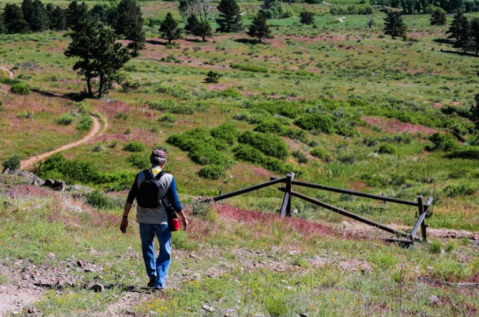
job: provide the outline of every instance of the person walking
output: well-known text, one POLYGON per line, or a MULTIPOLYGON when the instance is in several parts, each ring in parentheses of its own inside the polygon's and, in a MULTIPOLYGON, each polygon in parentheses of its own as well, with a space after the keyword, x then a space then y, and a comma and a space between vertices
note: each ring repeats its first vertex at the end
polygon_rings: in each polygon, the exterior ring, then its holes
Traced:
POLYGON ((168 216, 165 207, 171 205, 181 218, 183 225, 185 231, 188 227, 188 221, 184 213, 176 191, 176 181, 172 175, 162 171, 166 163, 166 153, 161 150, 155 150, 151 153, 150 160, 152 167, 149 169, 138 173, 128 195, 124 208, 123 216, 120 227, 121 232, 125 233, 128 226, 128 214, 136 197, 138 203, 136 220, 139 224, 140 237, 143 257, 147 274, 149 278, 148 287, 153 287, 157 290, 163 290, 166 286, 166 279, 171 260, 171 232, 168 226, 168 216), (159 243, 159 254, 155 262, 154 240, 155 234, 159 243))

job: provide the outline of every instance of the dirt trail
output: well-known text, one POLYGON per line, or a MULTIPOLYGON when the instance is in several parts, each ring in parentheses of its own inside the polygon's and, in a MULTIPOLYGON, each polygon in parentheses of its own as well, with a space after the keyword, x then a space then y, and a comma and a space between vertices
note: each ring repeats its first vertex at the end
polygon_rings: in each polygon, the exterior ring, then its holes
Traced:
POLYGON ((0 65, 0 70, 2 70, 8 73, 9 74, 9 78, 12 79, 14 78, 14 73, 7 68, 5 67, 1 67, 0 65))
MULTIPOLYGON (((101 125, 97 117, 91 116, 93 120, 93 126, 90 132, 85 137, 78 141, 68 144, 62 146, 52 151, 35 156, 21 162, 21 169, 23 170, 44 159, 52 155, 65 150, 78 146, 92 139, 96 134, 100 132, 101 125)), ((105 129, 101 131, 103 133, 105 129)), ((106 124, 105 127, 106 129, 106 124)))

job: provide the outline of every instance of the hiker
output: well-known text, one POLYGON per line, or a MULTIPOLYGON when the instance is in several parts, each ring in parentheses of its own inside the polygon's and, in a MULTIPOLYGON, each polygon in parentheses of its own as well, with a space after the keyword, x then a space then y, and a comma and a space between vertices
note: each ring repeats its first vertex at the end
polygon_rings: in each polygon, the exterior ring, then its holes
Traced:
POLYGON ((157 290, 163 290, 165 287, 165 282, 170 264, 171 258, 171 233, 168 223, 168 216, 165 206, 170 206, 180 215, 183 225, 185 231, 188 226, 188 221, 184 213, 176 191, 176 183, 174 177, 170 174, 163 172, 162 170, 166 162, 166 153, 161 150, 154 150, 149 158, 153 168, 138 173, 136 177, 125 204, 120 230, 125 234, 128 224, 128 215, 135 197, 138 203, 136 220, 139 224, 142 252, 147 274, 149 278, 148 287, 153 287, 157 290), (155 262, 154 240, 155 234, 159 242, 160 249, 158 257, 155 262))

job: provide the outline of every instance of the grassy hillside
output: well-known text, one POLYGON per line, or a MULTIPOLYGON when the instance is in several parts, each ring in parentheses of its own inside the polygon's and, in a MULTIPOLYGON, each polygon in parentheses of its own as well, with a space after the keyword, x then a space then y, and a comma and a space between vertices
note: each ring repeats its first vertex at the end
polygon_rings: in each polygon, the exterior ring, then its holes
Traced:
MULTIPOLYGON (((37 315, 109 316, 113 315, 160 316, 295 316, 302 313, 311 316, 336 316, 340 314, 362 316, 422 315, 427 316, 470 316, 477 313, 477 288, 456 287, 456 282, 477 282, 479 264, 475 255, 477 247, 465 237, 457 240, 441 239, 446 232, 433 232, 432 245, 418 245, 408 250, 377 240, 384 236, 377 231, 345 222, 337 226, 298 219, 280 219, 276 214, 238 209, 226 204, 187 208, 191 221, 191 231, 173 233, 174 260, 170 271, 167 290, 164 294, 153 293, 143 288, 146 282, 139 243, 138 230, 133 214, 126 236, 118 232, 120 210, 97 210, 70 196, 24 185, 12 185, 7 192, 3 187, 0 214, 5 223, 0 228, 0 241, 4 255, 0 263, 0 290, 31 294, 22 298, 26 305, 13 309, 26 316, 29 311, 37 315), (96 293, 89 288, 95 283, 105 285, 104 292, 96 293)), ((22 180, 2 175, 2 180, 15 184, 22 180)))

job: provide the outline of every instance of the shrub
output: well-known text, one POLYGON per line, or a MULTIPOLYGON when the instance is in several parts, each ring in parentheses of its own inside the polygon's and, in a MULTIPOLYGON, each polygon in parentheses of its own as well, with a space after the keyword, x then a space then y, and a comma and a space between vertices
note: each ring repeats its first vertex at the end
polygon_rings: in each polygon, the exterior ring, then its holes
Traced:
POLYGON ((234 69, 237 69, 243 71, 255 72, 262 73, 266 73, 268 72, 268 68, 252 65, 235 64, 231 64, 230 67, 234 69))
POLYGON ((160 122, 167 122, 172 123, 176 122, 177 119, 175 115, 168 113, 166 113, 159 117, 158 120, 160 122))
POLYGON ((286 316, 288 312, 288 306, 286 301, 283 297, 278 297, 280 298, 270 295, 269 296, 265 298, 263 303, 266 310, 271 317, 277 317, 286 316))
POLYGON ((267 119, 259 124, 253 131, 265 133, 270 133, 280 135, 282 135, 285 128, 278 120, 274 119, 267 119))
POLYGON ((312 114, 307 114, 295 121, 295 124, 304 129, 309 131, 314 130, 318 130, 322 132, 330 134, 335 132, 334 123, 332 116, 315 113, 312 114))
POLYGON ((135 153, 128 157, 127 161, 134 167, 140 169, 145 169, 149 168, 151 164, 150 163, 149 156, 139 153, 135 153))
POLYGON ((6 169, 8 168, 10 171, 14 171, 20 169, 21 162, 19 156, 16 154, 14 155, 4 162, 2 164, 3 168, 6 169))
POLYGON ((302 109, 300 107, 297 103, 285 102, 280 102, 264 102, 250 106, 256 109, 264 110, 273 115, 280 115, 289 118, 294 119, 298 117, 302 113, 302 109))
POLYGON ((218 96, 220 96, 228 98, 242 98, 243 96, 240 92, 235 90, 231 88, 227 88, 227 89, 218 92, 218 96))
POLYGON ((381 154, 395 154, 396 152, 396 147, 390 144, 381 144, 378 149, 377 152, 381 154))
POLYGON ((10 91, 15 94, 23 95, 27 95, 30 94, 30 88, 27 84, 23 83, 16 83, 11 86, 10 91))
POLYGON ((100 191, 96 190, 93 191, 86 194, 85 193, 86 202, 90 205, 99 209, 108 210, 118 208, 122 208, 123 204, 123 198, 117 197, 119 198, 110 198, 100 191))
POLYGON ((283 159, 289 156, 287 145, 280 137, 272 135, 256 133, 250 131, 246 131, 238 138, 238 142, 248 144, 250 145, 264 153, 264 154, 282 159, 283 159))
POLYGON ((199 172, 199 176, 205 178, 215 180, 226 176, 225 167, 220 165, 207 165, 202 168, 199 172))
POLYGON ((205 80, 206 83, 218 83, 221 76, 218 72, 213 71, 209 71, 205 80))
POLYGON ((266 156, 260 151, 247 144, 240 144, 232 149, 236 159, 243 161, 250 162, 254 164, 259 165, 269 170, 277 173, 284 174, 294 171, 298 177, 302 175, 303 171, 294 168, 276 159, 266 156))
POLYGON ((298 150, 292 152, 294 158, 295 157, 299 164, 305 164, 309 161, 306 155, 302 152, 298 150))
POLYGON ((76 127, 77 130, 82 131, 90 130, 93 124, 93 121, 91 117, 87 115, 85 115, 81 117, 76 127))
POLYGON ((219 139, 226 141, 229 145, 233 145, 238 139, 238 135, 239 137, 240 133, 237 129, 236 126, 230 123, 225 123, 216 127, 211 130, 211 134, 214 138, 219 139))
POLYGON ((123 150, 130 152, 141 152, 145 150, 146 149, 145 145, 140 142, 136 141, 131 141, 124 146, 123 150))
POLYGON ((327 151, 322 148, 316 147, 318 148, 313 148, 310 152, 311 155, 315 157, 319 158, 327 162, 331 161, 331 157, 328 153, 327 151))
POLYGON ((17 116, 18 118, 27 119, 32 119, 33 117, 33 113, 30 111, 24 111, 20 112, 17 116))
POLYGON ((442 243, 441 242, 437 240, 433 240, 430 244, 429 247, 429 251, 434 254, 438 254, 441 253, 442 245, 442 243))
POLYGON ((54 120, 54 122, 60 125, 69 125, 76 119, 70 114, 66 113, 64 114, 63 114, 59 117, 54 120))
POLYGON ((447 151, 445 152, 452 151, 458 149, 459 145, 458 145, 456 140, 452 135, 448 134, 443 134, 435 132, 431 137, 430 135, 429 140, 434 144, 432 147, 427 145, 426 150, 431 151, 438 150, 447 151))
POLYGON ((469 183, 462 183, 458 185, 450 185, 446 186, 443 190, 444 194, 448 197, 453 197, 460 196, 471 195, 477 192, 479 190, 476 186, 469 183))

